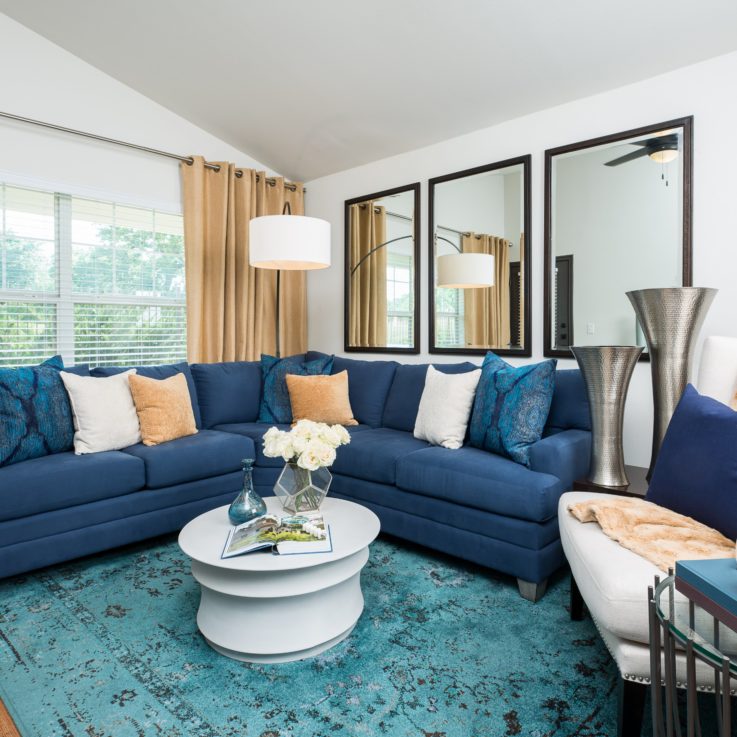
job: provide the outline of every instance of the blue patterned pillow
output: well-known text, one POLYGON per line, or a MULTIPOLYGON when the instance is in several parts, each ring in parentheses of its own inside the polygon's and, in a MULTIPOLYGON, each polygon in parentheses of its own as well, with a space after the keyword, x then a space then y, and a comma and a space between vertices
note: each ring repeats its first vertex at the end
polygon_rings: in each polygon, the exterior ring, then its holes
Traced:
POLYGON ((59 374, 63 367, 61 356, 57 356, 36 367, 27 367, 11 369, 0 369, 0 466, 13 464, 21 461, 70 450, 73 446, 73 418, 68 396, 59 374))
POLYGON ((333 356, 327 356, 313 361, 305 362, 302 356, 294 356, 281 359, 267 355, 261 355, 262 379, 262 391, 258 422, 263 423, 292 423, 291 404, 285 376, 289 374, 304 376, 311 375, 330 374, 332 369, 333 356))
POLYGON ((482 374, 478 386, 470 424, 470 444, 507 457, 519 463, 529 467, 529 446, 540 440, 550 410, 555 382, 556 359, 551 359, 541 363, 516 367, 511 366, 490 351, 486 356, 482 366, 482 374))

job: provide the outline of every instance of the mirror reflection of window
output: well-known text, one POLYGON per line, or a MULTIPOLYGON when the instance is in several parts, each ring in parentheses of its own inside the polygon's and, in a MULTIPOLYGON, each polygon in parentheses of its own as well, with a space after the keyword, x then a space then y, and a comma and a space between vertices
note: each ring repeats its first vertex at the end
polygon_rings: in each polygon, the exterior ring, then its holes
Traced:
POLYGON ((632 290, 686 285, 684 278, 684 145, 691 132, 685 125, 668 125, 662 128, 652 127, 634 135, 613 136, 601 143, 576 144, 549 152, 550 182, 551 189, 547 201, 550 208, 549 264, 552 271, 548 274, 549 308, 546 326, 552 350, 568 353, 570 345, 645 345, 626 293, 632 290))
POLYGON ((432 259, 434 264, 433 303, 433 321, 431 333, 431 351, 482 353, 489 349, 514 352, 526 350, 525 269, 525 232, 528 215, 525 211, 525 190, 528 185, 527 156, 517 160, 431 180, 431 194, 433 205, 432 259), (477 254, 491 257, 493 261, 491 285, 465 283, 462 287, 446 286, 439 282, 439 258, 456 255, 477 254))
POLYGON ((407 189, 396 190, 346 202, 346 255, 347 275, 346 350, 363 351, 417 352, 416 298, 415 291, 417 261, 417 206, 418 184, 407 189))

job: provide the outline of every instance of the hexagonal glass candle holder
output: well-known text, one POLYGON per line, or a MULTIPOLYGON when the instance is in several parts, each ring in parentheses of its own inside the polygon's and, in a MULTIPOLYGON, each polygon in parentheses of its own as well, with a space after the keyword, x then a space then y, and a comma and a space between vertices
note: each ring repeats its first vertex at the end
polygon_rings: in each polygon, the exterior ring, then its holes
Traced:
POLYGON ((274 491, 284 509, 293 513, 305 512, 318 510, 328 492, 332 480, 332 476, 328 469, 324 467, 311 471, 301 468, 295 463, 287 463, 278 478, 274 487, 274 491))

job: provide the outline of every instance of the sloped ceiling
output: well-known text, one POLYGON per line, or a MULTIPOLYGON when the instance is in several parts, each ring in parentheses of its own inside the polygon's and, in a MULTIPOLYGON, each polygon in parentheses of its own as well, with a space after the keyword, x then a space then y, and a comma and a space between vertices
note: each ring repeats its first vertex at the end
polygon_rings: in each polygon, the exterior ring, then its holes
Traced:
POLYGON ((207 0, 53 0, 0 0, 0 10, 91 64, 291 178, 304 181, 419 147, 737 49, 737 3, 732 0, 616 0, 372 0, 207 0))

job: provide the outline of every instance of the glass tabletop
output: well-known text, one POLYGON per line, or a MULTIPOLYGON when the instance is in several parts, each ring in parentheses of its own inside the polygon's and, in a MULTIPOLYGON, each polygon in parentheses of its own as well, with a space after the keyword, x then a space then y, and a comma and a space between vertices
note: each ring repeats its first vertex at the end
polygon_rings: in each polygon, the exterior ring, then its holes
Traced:
POLYGON ((729 660, 730 673, 737 677, 737 651, 734 646, 736 635, 732 630, 675 589, 675 575, 669 575, 655 587, 654 598, 656 613, 661 622, 666 625, 677 640, 684 645, 691 639, 695 651, 702 659, 715 666, 721 668, 725 658, 729 660), (724 645, 728 645, 727 653, 724 645))

